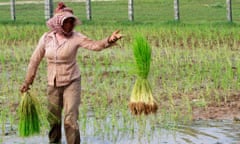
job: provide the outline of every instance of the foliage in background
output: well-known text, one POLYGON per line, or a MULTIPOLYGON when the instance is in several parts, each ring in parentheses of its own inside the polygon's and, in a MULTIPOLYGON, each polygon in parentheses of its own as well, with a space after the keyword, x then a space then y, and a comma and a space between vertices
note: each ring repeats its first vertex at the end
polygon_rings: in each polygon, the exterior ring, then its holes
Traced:
MULTIPOLYGON (((181 22, 186 23, 192 23, 196 24, 203 23, 218 23, 227 22, 226 13, 226 0, 199 0, 201 1, 193 0, 180 0, 180 12, 181 22)), ((144 24, 151 24, 172 22, 174 20, 173 5, 173 0, 139 0, 134 2, 135 22, 133 23, 144 24)), ((118 23, 128 23, 128 0, 115 0, 113 1, 92 1, 92 20, 91 22, 104 24, 109 23, 115 24, 118 23)), ((24 24, 45 24, 44 15, 44 5, 43 1, 38 0, 39 4, 22 4, 16 6, 16 11, 17 23, 24 24)), ((89 23, 86 18, 85 1, 79 2, 72 0, 68 0, 70 1, 65 1, 68 6, 74 9, 74 14, 78 17, 85 23, 89 23)), ((0 23, 11 23, 10 5, 0 5, 0 23)), ((233 13, 233 20, 236 24, 240 22, 240 8, 240 1, 232 1, 233 13)), ((55 7, 60 0, 57 0, 53 2, 55 7)), ((0 0, 3 2, 8 2, 10 1, 4 0, 0 0)))

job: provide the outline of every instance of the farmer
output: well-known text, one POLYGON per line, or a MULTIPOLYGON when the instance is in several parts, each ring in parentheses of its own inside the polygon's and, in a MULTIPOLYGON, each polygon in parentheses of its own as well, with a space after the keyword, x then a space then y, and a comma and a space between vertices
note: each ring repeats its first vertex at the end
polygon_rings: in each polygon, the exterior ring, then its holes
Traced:
POLYGON ((71 8, 65 6, 64 2, 60 2, 55 10, 55 15, 50 19, 46 23, 50 31, 45 33, 40 39, 38 44, 36 48, 31 57, 28 67, 25 80, 23 84, 20 89, 22 93, 29 91, 29 86, 32 84, 37 71, 38 66, 43 57, 47 57, 47 68, 48 72, 47 76, 48 82, 47 92, 48 96, 48 111, 49 109, 48 120, 50 125, 49 138, 49 143, 57 143, 61 142, 61 112, 64 107, 64 125, 67 142, 69 144, 80 144, 80 135, 78 123, 77 123, 79 111, 81 84, 81 78, 79 69, 76 60, 77 52, 78 48, 82 47, 91 50, 95 51, 99 51, 112 46, 122 37, 119 31, 115 31, 112 35, 102 40, 96 41, 90 39, 81 33, 73 31, 74 27, 79 23, 78 17, 74 16, 71 8))

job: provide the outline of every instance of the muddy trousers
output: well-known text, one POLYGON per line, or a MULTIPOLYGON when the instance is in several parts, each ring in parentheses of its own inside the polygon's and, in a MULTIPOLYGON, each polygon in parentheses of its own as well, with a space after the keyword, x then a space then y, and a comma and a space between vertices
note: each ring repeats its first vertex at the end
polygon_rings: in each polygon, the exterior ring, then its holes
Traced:
POLYGON ((64 126, 67 143, 68 144, 80 144, 80 136, 79 127, 77 122, 79 113, 80 98, 81 84, 80 78, 76 80, 75 80, 68 85, 62 87, 48 86, 48 111, 49 109, 48 116, 48 121, 50 126, 49 137, 49 142, 52 143, 60 143, 61 141, 61 134, 62 112, 63 108, 64 110, 64 126))

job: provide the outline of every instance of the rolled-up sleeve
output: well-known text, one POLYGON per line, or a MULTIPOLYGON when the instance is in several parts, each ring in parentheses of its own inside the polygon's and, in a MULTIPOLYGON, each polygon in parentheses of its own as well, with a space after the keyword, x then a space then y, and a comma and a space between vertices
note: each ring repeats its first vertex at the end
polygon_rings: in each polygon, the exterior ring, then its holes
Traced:
POLYGON ((32 55, 30 59, 30 61, 28 65, 27 72, 25 79, 25 83, 30 84, 32 84, 34 79, 39 65, 41 61, 45 54, 45 44, 44 39, 45 41, 46 32, 40 39, 37 46, 32 55))
POLYGON ((79 47, 85 48, 91 50, 96 51, 100 51, 106 48, 110 47, 114 45, 114 43, 109 43, 108 41, 109 37, 105 38, 101 40, 93 40, 84 35, 79 33, 78 36, 79 37, 78 40, 79 47))

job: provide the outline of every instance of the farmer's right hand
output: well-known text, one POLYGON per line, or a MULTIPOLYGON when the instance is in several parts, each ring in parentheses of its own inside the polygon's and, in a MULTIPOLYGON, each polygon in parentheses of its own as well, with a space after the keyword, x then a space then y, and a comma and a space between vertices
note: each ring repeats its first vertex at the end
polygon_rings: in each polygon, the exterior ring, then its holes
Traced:
POLYGON ((21 93, 22 93, 26 92, 30 89, 28 84, 24 83, 21 87, 20 89, 21 93))
POLYGON ((120 30, 116 30, 116 32, 115 30, 109 38, 108 39, 109 44, 110 43, 114 43, 118 41, 118 40, 122 38, 122 34, 118 33, 120 32, 120 30))

